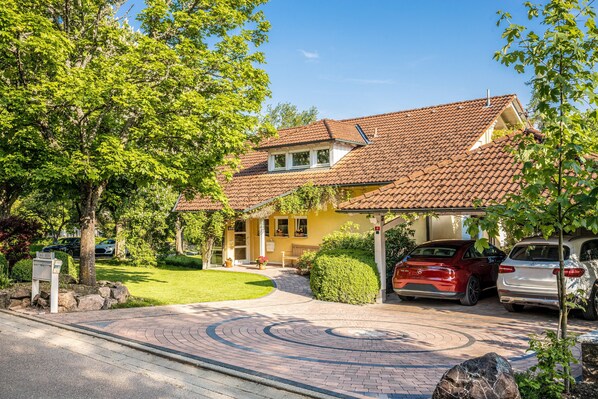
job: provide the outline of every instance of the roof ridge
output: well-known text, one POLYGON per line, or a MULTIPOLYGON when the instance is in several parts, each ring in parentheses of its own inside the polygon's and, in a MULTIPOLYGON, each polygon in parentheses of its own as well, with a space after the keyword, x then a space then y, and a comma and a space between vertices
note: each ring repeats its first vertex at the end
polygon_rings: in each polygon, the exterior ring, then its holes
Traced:
POLYGON ((334 138, 331 127, 330 127, 328 122, 329 122, 327 118, 323 118, 322 121, 325 127, 327 132, 328 132, 328 136, 332 139, 334 139, 334 138))
MULTIPOLYGON (((479 98, 468 100, 464 100, 460 101, 422 107, 389 112, 377 114, 343 119, 339 120, 339 122, 344 122, 351 121, 359 119, 364 119, 382 116, 397 114, 408 112, 418 111, 423 110, 434 108, 438 108, 447 106, 463 104, 488 99, 485 97, 481 97, 483 98, 479 98)), ((508 94, 490 97, 491 100, 496 99, 508 97, 517 98, 517 95, 513 93, 514 94, 508 94)))

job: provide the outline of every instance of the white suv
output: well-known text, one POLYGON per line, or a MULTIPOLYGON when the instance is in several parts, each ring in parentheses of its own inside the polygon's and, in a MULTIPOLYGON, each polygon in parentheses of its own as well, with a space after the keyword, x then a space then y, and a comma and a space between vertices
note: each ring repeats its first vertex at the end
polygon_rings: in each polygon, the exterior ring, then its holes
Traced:
MULTIPOLYGON (((559 267, 558 258, 558 241, 555 237, 548 240, 541 238, 528 238, 515 245, 508 256, 499 267, 497 286, 500 301, 508 311, 513 312, 523 311, 524 305, 531 305, 558 308, 557 275, 559 267)), ((598 266, 598 237, 571 237, 567 236, 564 240, 565 270, 567 293, 576 293, 582 289, 587 300, 583 317, 589 320, 598 320, 598 298, 597 294, 598 266)))

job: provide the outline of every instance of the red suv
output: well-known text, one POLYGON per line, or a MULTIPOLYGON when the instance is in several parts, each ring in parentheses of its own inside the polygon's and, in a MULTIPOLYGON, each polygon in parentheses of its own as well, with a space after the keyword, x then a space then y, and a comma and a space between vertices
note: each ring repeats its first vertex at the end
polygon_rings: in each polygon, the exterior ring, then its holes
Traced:
POLYGON ((461 304, 469 306, 475 305, 480 297, 482 290, 496 286, 499 265, 506 257, 505 253, 492 245, 482 253, 475 249, 473 240, 444 240, 429 242, 416 247, 412 252, 396 265, 393 277, 393 288, 401 300, 412 300, 417 297, 455 299, 459 299, 461 304))

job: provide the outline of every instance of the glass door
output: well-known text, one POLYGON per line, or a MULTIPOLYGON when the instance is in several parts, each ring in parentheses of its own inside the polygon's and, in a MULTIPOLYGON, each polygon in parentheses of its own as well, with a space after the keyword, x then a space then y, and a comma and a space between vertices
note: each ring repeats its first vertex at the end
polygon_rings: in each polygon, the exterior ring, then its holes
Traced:
POLYGON ((236 220, 234 228, 234 255, 235 261, 239 262, 248 263, 249 261, 249 250, 248 241, 249 237, 247 233, 247 222, 244 220, 236 220))

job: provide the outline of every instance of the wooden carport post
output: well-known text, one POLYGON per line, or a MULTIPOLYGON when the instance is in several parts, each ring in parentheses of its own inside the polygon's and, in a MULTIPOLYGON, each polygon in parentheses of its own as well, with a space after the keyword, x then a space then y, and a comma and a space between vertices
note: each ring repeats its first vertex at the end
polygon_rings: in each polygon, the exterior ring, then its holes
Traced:
POLYGON ((385 222, 385 218, 383 214, 377 213, 370 220, 374 225, 374 231, 375 260, 380 278, 380 290, 376 299, 377 303, 384 303, 386 298, 386 293, 387 289, 386 282, 386 237, 385 232, 405 222, 405 220, 401 217, 397 217, 388 222, 385 222))

